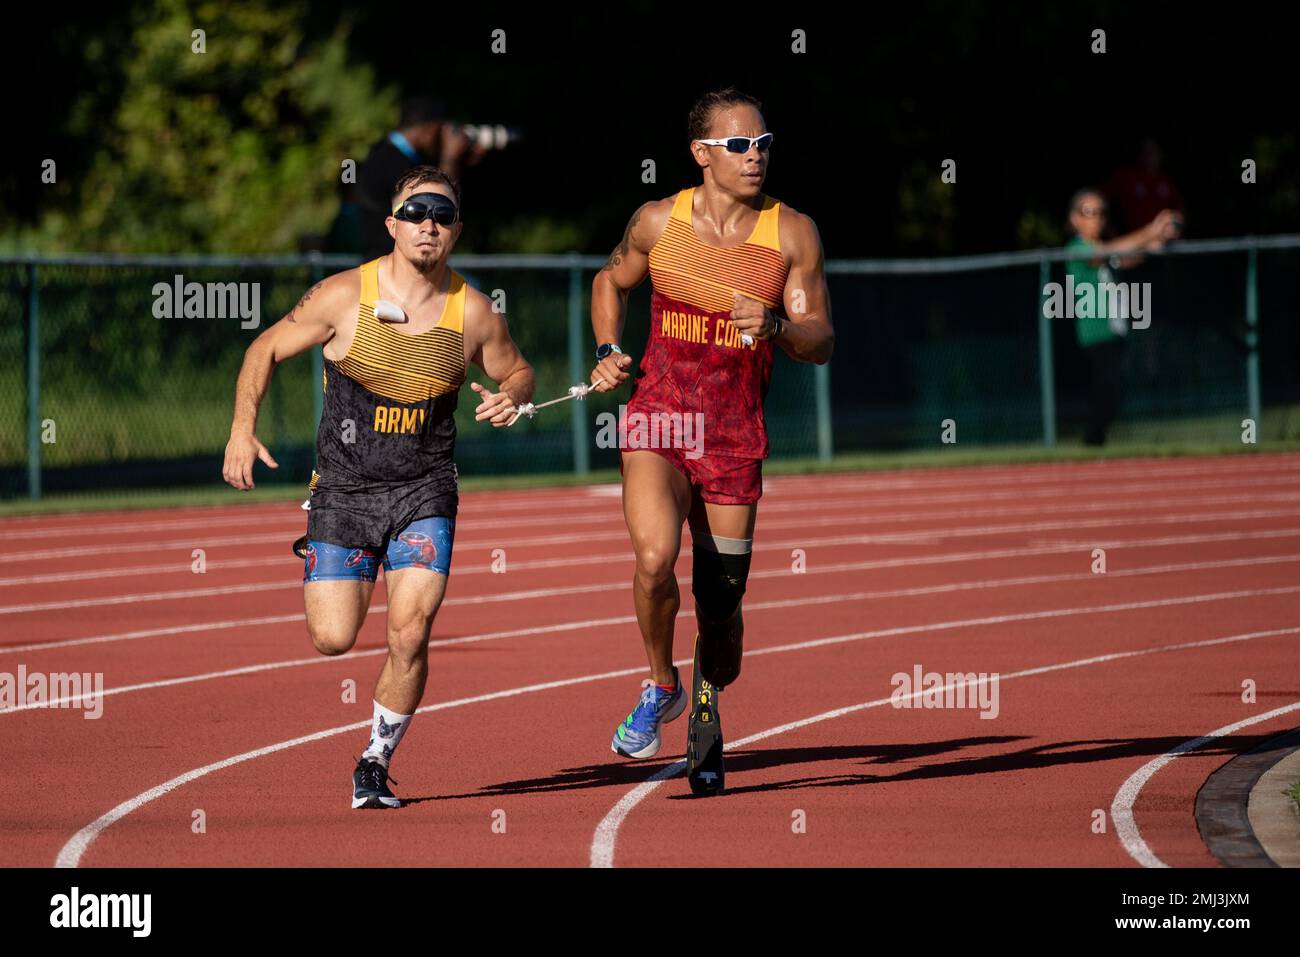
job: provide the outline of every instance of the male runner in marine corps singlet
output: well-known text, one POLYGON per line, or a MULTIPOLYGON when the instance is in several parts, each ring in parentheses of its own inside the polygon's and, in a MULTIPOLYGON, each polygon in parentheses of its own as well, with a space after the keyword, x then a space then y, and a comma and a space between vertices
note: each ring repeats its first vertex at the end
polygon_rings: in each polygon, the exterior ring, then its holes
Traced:
POLYGON ((427 679, 429 634, 449 576, 459 485, 453 459, 457 397, 471 361, 499 386, 496 394, 472 382, 481 399, 475 418, 501 428, 510 421, 515 406, 532 399, 534 374, 510 337, 505 316, 446 263, 462 228, 457 184, 434 166, 417 166, 397 181, 387 225, 395 246, 388 255, 326 278, 308 291, 290 314, 264 332, 247 350, 236 389, 235 413, 222 476, 237 489, 251 489, 253 460, 278 467, 255 433, 256 415, 276 364, 322 343, 325 357, 324 407, 317 438, 317 469, 312 480, 307 533, 302 545, 307 626, 316 649, 334 656, 350 650, 366 617, 380 563, 386 571, 388 657, 376 683, 370 740, 353 773, 353 808, 400 807, 388 784, 388 765, 421 700, 427 679))
POLYGON ((648 758, 661 748, 661 723, 677 718, 688 704, 672 656, 674 623, 681 602, 674 570, 684 521, 689 521, 693 543, 692 583, 697 629, 687 752, 688 781, 695 795, 719 794, 724 784, 717 692, 738 678, 742 651, 741 601, 747 580, 758 499, 762 493, 761 465, 769 446, 762 410, 777 344, 795 361, 825 363, 831 358, 834 341, 820 239, 812 220, 762 193, 772 139, 756 100, 732 88, 705 95, 691 111, 688 126, 691 153, 703 174, 703 185, 642 206, 632 217, 622 241, 593 283, 592 314, 597 364, 590 377, 596 391, 608 391, 628 380, 632 359, 619 348, 629 292, 650 275, 653 287, 649 339, 625 417, 677 422, 702 416, 704 447, 648 447, 626 435, 621 454, 624 512, 636 556, 633 600, 653 679, 611 740, 612 751, 630 758, 648 758))

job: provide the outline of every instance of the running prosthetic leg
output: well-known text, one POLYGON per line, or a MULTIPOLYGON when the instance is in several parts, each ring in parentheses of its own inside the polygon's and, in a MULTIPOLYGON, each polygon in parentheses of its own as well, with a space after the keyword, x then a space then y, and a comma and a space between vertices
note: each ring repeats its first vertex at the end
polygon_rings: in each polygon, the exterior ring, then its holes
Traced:
POLYGON ((722 793, 724 786, 723 740, 718 711, 719 690, 702 675, 701 654, 703 643, 697 634, 696 638, 691 709, 689 720, 687 752, 687 776, 692 793, 697 796, 710 796, 722 793))

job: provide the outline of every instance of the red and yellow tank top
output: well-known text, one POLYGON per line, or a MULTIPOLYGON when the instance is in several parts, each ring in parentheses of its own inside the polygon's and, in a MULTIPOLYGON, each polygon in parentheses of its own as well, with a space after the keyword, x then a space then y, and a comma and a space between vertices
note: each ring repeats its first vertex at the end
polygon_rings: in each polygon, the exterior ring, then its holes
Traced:
POLYGON ((746 347, 729 320, 736 292, 781 313, 787 268, 780 246, 778 227, 780 202, 765 196, 756 226, 744 243, 733 247, 717 247, 701 241, 692 224, 693 187, 677 194, 668 223, 648 256, 652 291, 650 336, 627 412, 703 413, 704 453, 749 458, 766 458, 769 446, 762 410, 770 381, 774 346, 761 339, 746 347))

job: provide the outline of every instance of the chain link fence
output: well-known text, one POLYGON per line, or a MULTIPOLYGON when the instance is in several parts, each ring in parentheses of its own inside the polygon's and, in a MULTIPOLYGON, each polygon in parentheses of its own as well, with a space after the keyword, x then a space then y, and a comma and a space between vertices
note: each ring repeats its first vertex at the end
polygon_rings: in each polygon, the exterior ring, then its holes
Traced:
MULTIPOLYGON (((37 497, 48 492, 218 483, 243 350, 262 330, 285 314, 316 278, 356 264, 342 257, 81 257, 0 257, 0 498, 37 497), (256 289, 261 313, 256 327, 231 302, 222 319, 190 317, 165 305, 178 281, 256 289)), ((939 447, 945 428, 962 445, 1073 441, 1086 415, 1087 369, 1070 319, 1047 319, 1042 308, 1046 283, 1064 283, 1064 251, 1043 251, 952 259, 829 262, 827 269, 837 336, 836 356, 829 367, 794 363, 779 350, 766 409, 773 458, 829 457, 840 452, 939 447)), ((1300 236, 1179 243, 1121 273, 1124 282, 1149 283, 1149 326, 1125 336, 1125 396, 1116 441, 1227 443, 1240 438, 1242 418, 1256 419, 1260 438, 1300 438, 1300 344, 1294 291, 1300 265, 1300 236)), ((536 401, 545 401, 586 380, 593 364, 589 312, 590 281, 603 259, 577 256, 467 256, 452 263, 482 292, 503 297, 513 336, 537 373, 536 401)), ((618 467, 617 449, 597 445, 599 415, 616 415, 627 390, 555 407, 504 432, 472 419, 477 396, 465 390, 458 413, 457 461, 462 476, 576 472, 618 467)), ((305 483, 311 471, 320 398, 320 349, 278 367, 259 419, 258 434, 282 466, 274 474, 259 472, 259 482, 305 483)), ((631 294, 624 348, 639 359, 648 335, 649 283, 631 294)), ((473 366, 469 377, 489 384, 473 366)))
MULTIPOLYGON (((838 340, 833 364, 834 442, 835 451, 932 448, 941 445, 947 422, 960 445, 1078 442, 1087 419, 1090 370, 1072 317, 1049 318, 1045 301, 1053 284, 1066 293, 1066 260, 1079 255, 1059 249, 945 259, 832 262, 827 266, 838 340)), ((1300 275, 1300 236, 1181 242, 1125 263, 1114 280, 1141 289, 1143 318, 1132 316, 1122 351, 1122 406, 1110 436, 1115 443, 1227 445, 1242 441, 1244 418, 1254 421, 1256 440, 1300 440, 1300 328, 1295 287, 1300 275)))

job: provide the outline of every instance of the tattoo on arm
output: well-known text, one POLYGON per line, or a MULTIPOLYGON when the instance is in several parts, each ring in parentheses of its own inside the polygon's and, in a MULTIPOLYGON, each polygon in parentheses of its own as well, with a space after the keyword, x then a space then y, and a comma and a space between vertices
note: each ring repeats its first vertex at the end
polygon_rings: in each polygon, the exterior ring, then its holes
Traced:
POLYGON ((631 218, 626 228, 622 241, 612 254, 601 271, 607 271, 617 267, 628 253, 630 245, 630 237, 639 219, 642 210, 638 208, 631 218))
POLYGON ((289 321, 296 324, 296 320, 294 316, 299 309, 303 307, 311 297, 323 284, 324 280, 321 280, 314 285, 305 292, 288 317, 289 321))

